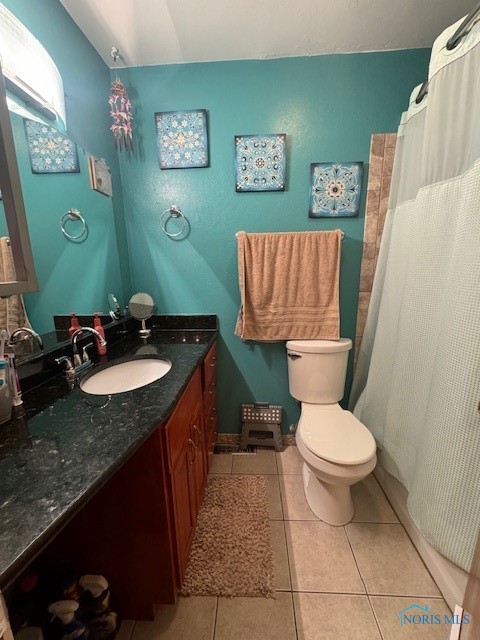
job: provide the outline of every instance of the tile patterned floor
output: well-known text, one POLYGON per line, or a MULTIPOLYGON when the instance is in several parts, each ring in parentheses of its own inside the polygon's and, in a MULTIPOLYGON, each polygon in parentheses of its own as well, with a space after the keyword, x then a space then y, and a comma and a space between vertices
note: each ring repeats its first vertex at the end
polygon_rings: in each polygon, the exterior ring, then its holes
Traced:
POLYGON ((374 477, 370 476, 352 490, 355 507, 353 522, 344 527, 333 527, 320 521, 310 510, 304 496, 301 473, 302 462, 296 446, 289 446, 281 454, 270 450, 258 450, 256 455, 219 454, 214 456, 211 474, 259 474, 265 477, 268 489, 273 551, 275 561, 276 599, 191 597, 180 598, 176 606, 162 606, 154 622, 124 622, 118 640, 445 640, 449 638, 449 625, 400 625, 399 611, 413 604, 429 607, 429 613, 443 616, 450 611, 374 477))

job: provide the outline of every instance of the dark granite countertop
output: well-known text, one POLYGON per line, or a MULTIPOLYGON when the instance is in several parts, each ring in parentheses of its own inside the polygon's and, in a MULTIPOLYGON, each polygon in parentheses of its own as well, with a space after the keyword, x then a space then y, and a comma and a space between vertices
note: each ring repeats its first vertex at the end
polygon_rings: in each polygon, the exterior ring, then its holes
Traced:
POLYGON ((108 360, 136 354, 153 354, 165 357, 172 362, 172 368, 166 376, 142 388, 111 396, 105 407, 108 397, 87 395, 78 388, 70 390, 63 374, 56 376, 24 395, 26 414, 0 426, 0 588, 4 588, 39 552, 48 542, 171 413, 196 368, 203 359, 218 334, 215 330, 181 330, 166 327, 154 330, 146 342, 135 333, 108 347, 108 360))

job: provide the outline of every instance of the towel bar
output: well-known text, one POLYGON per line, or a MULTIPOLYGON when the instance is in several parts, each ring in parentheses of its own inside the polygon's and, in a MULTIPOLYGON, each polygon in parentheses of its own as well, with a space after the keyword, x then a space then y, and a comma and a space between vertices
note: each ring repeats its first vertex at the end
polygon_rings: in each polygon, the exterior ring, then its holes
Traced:
MULTIPOLYGON (((341 241, 343 241, 346 236, 346 234, 342 229, 341 232, 342 236, 341 241)), ((301 232, 290 232, 292 233, 311 233, 308 231, 303 231, 301 232)), ((238 234, 241 232, 237 232, 235 235, 235 236, 238 241, 238 234)), ((288 233, 290 233, 289 232, 285 232, 288 233)))

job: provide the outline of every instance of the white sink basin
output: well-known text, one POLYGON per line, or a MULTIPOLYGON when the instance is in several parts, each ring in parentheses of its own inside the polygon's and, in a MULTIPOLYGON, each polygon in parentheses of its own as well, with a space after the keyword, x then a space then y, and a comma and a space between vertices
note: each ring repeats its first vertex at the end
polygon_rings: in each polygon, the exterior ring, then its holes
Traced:
POLYGON ((80 387, 84 392, 95 395, 108 395, 121 393, 142 387, 151 383, 161 378, 166 375, 172 366, 171 361, 164 359, 151 357, 147 358, 136 358, 114 364, 108 365, 85 378, 80 383, 80 387))

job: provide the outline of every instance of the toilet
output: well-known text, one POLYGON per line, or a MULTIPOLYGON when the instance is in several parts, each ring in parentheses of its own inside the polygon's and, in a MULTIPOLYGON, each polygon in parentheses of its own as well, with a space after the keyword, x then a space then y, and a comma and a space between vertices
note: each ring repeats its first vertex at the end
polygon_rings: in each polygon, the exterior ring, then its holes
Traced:
POLYGON ((338 403, 343 398, 349 350, 353 347, 350 339, 342 338, 338 341, 324 340, 291 340, 286 343, 290 394, 301 403, 301 413, 296 432, 296 443, 303 460, 303 482, 306 499, 314 514, 324 522, 338 526, 347 524, 352 519, 354 511, 350 487, 365 478, 376 466, 376 443, 370 431, 350 412, 342 409, 338 403))

